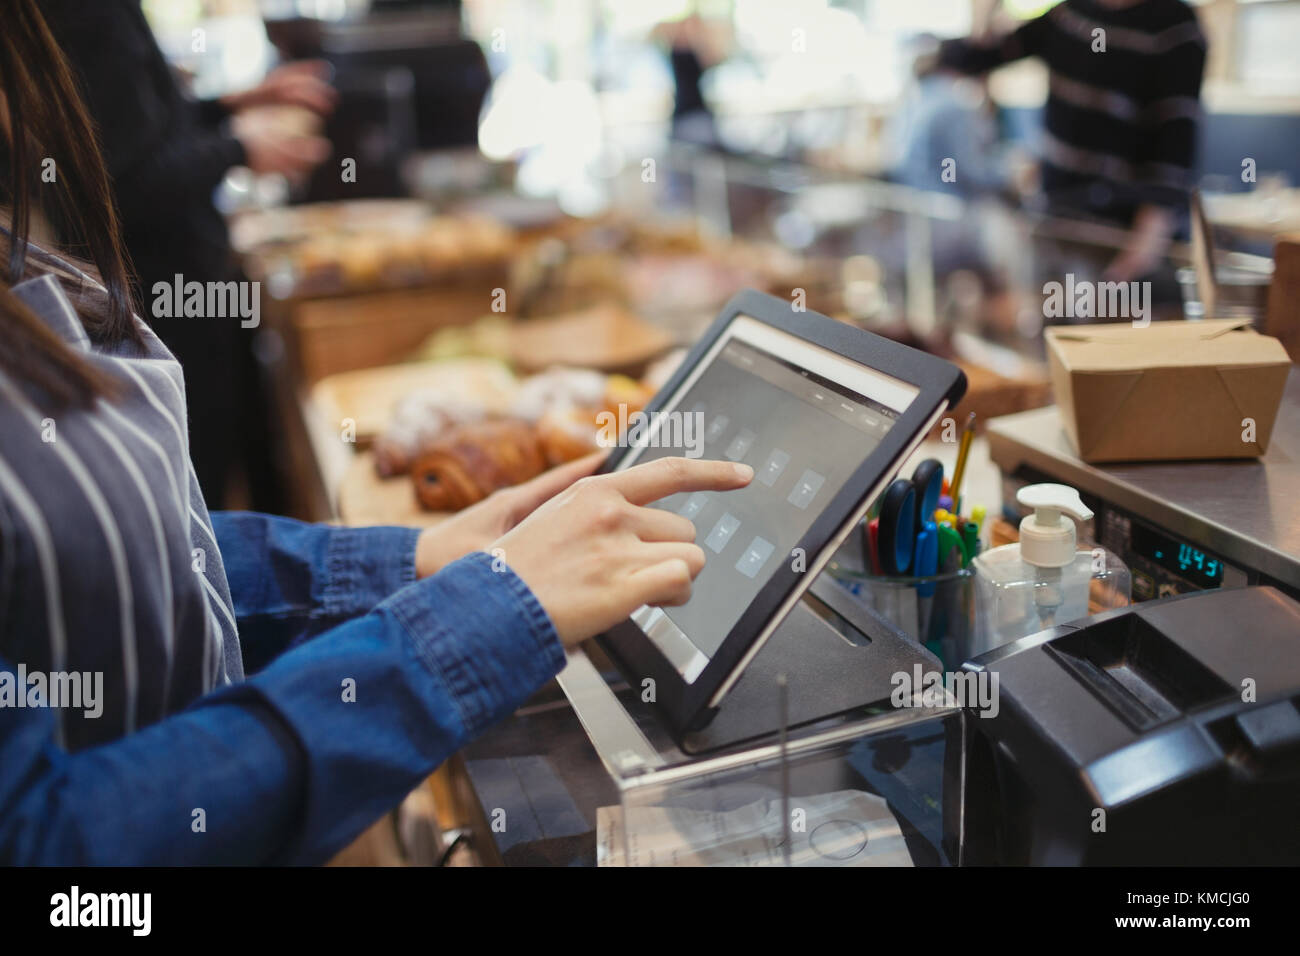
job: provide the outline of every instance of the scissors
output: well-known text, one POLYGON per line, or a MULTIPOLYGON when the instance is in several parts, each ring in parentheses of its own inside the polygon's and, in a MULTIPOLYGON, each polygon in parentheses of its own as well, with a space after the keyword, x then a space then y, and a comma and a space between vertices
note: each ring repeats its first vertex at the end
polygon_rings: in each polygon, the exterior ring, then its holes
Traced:
POLYGON ((896 479, 886 490, 882 498, 878 516, 868 527, 868 549, 873 567, 878 567, 881 574, 896 576, 908 574, 912 567, 919 531, 930 521, 942 490, 943 466, 936 459, 926 459, 918 464, 911 479, 896 479))

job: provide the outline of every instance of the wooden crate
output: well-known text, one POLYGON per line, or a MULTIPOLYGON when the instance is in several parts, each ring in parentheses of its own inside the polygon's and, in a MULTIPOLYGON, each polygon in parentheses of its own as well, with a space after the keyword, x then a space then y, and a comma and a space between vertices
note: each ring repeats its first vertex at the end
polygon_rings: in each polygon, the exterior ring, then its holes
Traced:
MULTIPOLYGON (((976 426, 981 429, 992 418, 1045 406, 1052 403, 1051 385, 1046 377, 1009 378, 994 371, 964 360, 952 359, 967 376, 967 390, 961 401, 945 415, 943 419, 952 418, 961 428, 970 412, 976 412, 976 426)), ((945 427, 942 420, 931 430, 931 437, 942 437, 945 427)))
POLYGON ((508 287, 505 265, 468 272, 452 281, 419 287, 289 301, 285 309, 301 379, 309 385, 335 373, 396 363, 408 359, 431 333, 444 326, 467 324, 492 311, 494 290, 508 287))

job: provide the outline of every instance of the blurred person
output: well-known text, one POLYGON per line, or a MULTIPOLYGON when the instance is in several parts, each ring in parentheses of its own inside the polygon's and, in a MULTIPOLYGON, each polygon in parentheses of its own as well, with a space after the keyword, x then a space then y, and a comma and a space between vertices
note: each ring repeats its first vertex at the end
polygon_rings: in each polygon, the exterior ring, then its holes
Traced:
POLYGON ((1186 212, 1192 180, 1207 42, 1192 9, 1180 0, 1064 0, 1045 14, 1000 37, 946 41, 940 48, 939 65, 967 73, 982 73, 1027 56, 1039 56, 1049 69, 1050 87, 1044 113, 1042 186, 1052 214, 1098 219, 1128 228, 1128 241, 1106 268, 1106 279, 1127 282, 1151 274, 1159 264, 1173 234, 1186 212))
POLYGON ((704 22, 697 13, 692 13, 680 20, 663 22, 654 29, 653 35, 667 47, 674 88, 674 101, 671 122, 671 135, 673 139, 708 147, 716 147, 720 144, 715 118, 703 95, 702 82, 705 71, 719 60, 704 22))
POLYGON ((891 122, 890 135, 896 156, 890 170, 890 179, 916 189, 947 192, 968 198, 1000 191, 1009 185, 1009 170, 1003 159, 993 107, 983 80, 967 77, 952 68, 943 67, 938 60, 939 38, 929 35, 916 38, 912 82, 891 122), (944 178, 945 163, 962 158, 950 177, 944 178))
MULTIPOLYGON (((917 190, 949 193, 969 203, 957 219, 935 218, 930 224, 930 253, 937 282, 944 288, 966 290, 966 295, 948 295, 943 322, 972 309, 955 305, 959 299, 968 299, 972 281, 983 305, 1005 292, 1006 278, 989 243, 988 232, 1013 213, 1002 199, 1016 201, 1034 186, 1033 166, 1019 149, 1000 141, 996 112, 983 77, 971 77, 939 64, 940 38, 928 34, 915 37, 908 45, 913 54, 912 79, 887 130, 893 153, 888 179, 917 190)), ((906 269, 906 244, 883 252, 883 261, 891 272, 906 269)), ((994 334, 991 329, 980 327, 980 334, 994 334)))
POLYGON ((42 13, 73 67, 102 144, 135 282, 136 300, 145 303, 144 316, 185 369, 190 386, 191 453, 205 498, 216 508, 226 502, 232 478, 241 472, 247 479, 250 504, 262 510, 284 511, 284 494, 274 468, 271 408, 251 349, 257 330, 241 328, 238 318, 157 317, 148 306, 156 283, 220 282, 245 281, 232 252, 224 218, 214 205, 214 194, 229 169, 243 165, 258 173, 280 173, 292 178, 303 177, 330 154, 329 142, 317 136, 286 133, 282 107, 294 107, 321 115, 331 112, 335 101, 324 64, 309 62, 282 65, 250 91, 199 102, 187 96, 159 47, 138 0, 38 0, 42 13))
POLYGON ((0 698, 0 864, 238 864, 323 862, 400 801, 454 751, 516 708, 562 668, 567 648, 622 621, 640 605, 684 604, 705 559, 688 519, 644 505, 675 493, 743 488, 753 471, 731 462, 667 458, 595 478, 596 455, 494 495, 432 529, 327 527, 258 514, 209 512, 199 492, 184 438, 187 376, 151 329, 131 313, 129 283, 106 169, 68 67, 32 0, 8 0, 0 43, 0 130, 13 158, 0 200, 10 207, 0 241, 0 672, 12 693, 18 675, 45 674, 47 691, 85 674, 99 688, 70 707, 21 687, 23 705, 0 698), (93 266, 30 244, 26 230, 37 200, 54 205, 93 266), (53 157, 60 175, 50 189, 36 187, 29 172, 53 157))

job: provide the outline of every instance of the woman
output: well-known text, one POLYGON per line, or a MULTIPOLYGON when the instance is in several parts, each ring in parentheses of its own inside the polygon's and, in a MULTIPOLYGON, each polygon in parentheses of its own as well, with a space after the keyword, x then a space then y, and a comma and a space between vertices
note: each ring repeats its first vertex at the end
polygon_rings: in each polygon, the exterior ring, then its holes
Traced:
POLYGON ((0 287, 0 863, 188 863, 322 862, 400 799, 447 756, 524 700, 562 667, 564 649, 624 619, 636 606, 684 602, 704 559, 688 520, 643 505, 675 492, 743 487, 753 473, 732 463, 666 460, 605 477, 581 477, 597 464, 590 459, 492 498, 435 530, 324 528, 258 515, 208 515, 187 457, 185 394, 179 365, 133 314, 107 179, 86 112, 34 0, 10 0, 0 36, 0 122, 8 142, 10 226, 0 238, 6 268, 0 287), (76 247, 93 260, 97 275, 26 241, 36 185, 80 231, 76 247), (56 183, 43 184, 41 171, 57 169, 56 183))
MULTIPOLYGON (((40 12, 68 61, 96 125, 101 151, 111 178, 122 238, 131 260, 137 290, 152 290, 157 282, 172 283, 176 275, 202 283, 246 280, 237 266, 224 219, 213 201, 220 183, 234 165, 300 180, 330 155, 330 142, 318 136, 287 135, 280 110, 287 106, 327 116, 337 100, 318 63, 290 63, 270 71, 266 82, 240 94, 199 101, 187 96, 154 37, 139 0, 38 0, 40 12)), ((184 316, 144 316, 187 373, 191 459, 207 502, 220 508, 234 475, 243 474, 252 507, 281 512, 284 497, 272 455, 272 405, 254 356, 256 335, 233 323, 197 322, 184 316), (234 377, 240 387, 227 387, 234 377)))

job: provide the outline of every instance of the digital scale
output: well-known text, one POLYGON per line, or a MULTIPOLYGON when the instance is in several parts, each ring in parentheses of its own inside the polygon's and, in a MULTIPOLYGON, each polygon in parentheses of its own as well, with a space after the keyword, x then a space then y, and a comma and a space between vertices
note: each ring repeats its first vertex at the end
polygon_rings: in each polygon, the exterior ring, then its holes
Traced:
POLYGON ((1015 501, 1015 492, 1026 483, 1057 482, 1075 487, 1094 513, 1095 540, 1124 559, 1132 573, 1133 599, 1140 601, 1199 590, 1269 584, 1300 599, 1300 371, 1291 370, 1267 454, 1260 459, 1091 464, 1081 461, 1073 450, 1055 406, 997 418, 988 423, 989 454, 1003 474, 1003 515, 1015 524, 1023 513, 1015 501))

